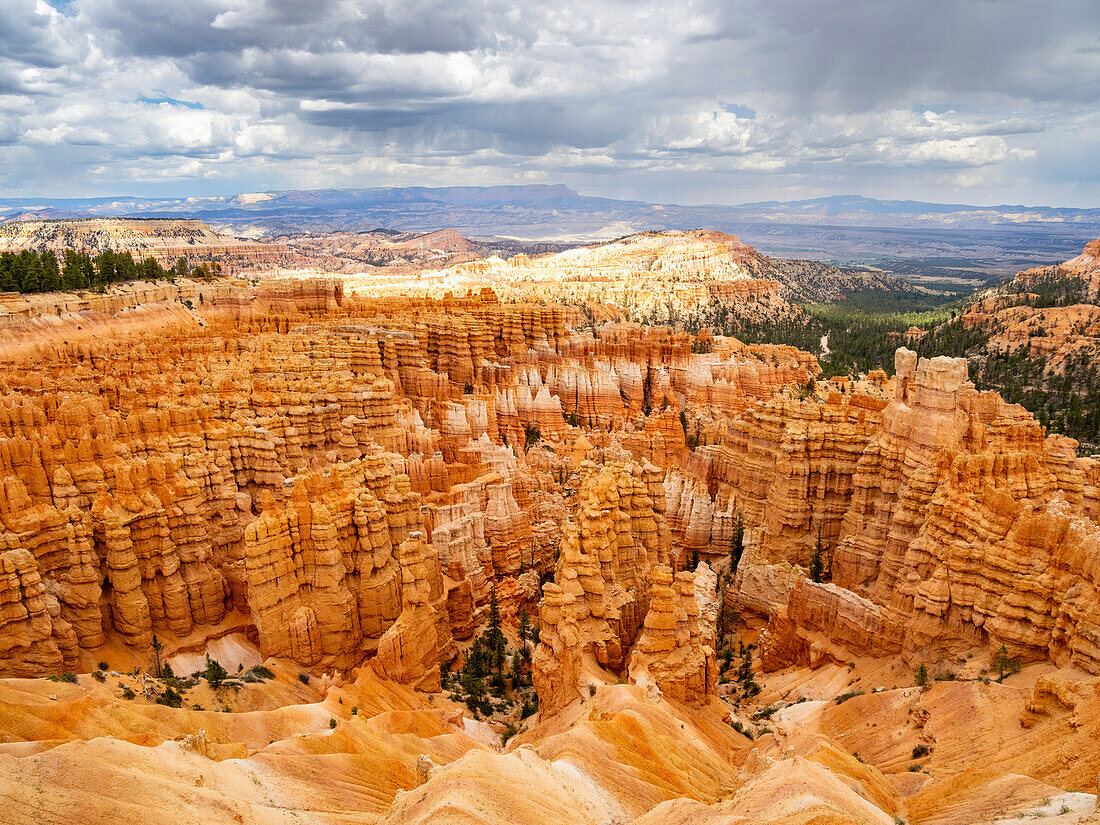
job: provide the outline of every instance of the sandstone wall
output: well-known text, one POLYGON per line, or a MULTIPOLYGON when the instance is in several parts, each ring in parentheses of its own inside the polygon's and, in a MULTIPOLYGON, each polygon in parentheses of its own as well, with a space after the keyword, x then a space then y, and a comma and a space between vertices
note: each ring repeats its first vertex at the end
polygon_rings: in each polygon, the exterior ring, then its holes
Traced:
POLYGON ((974 390, 967 381, 965 361, 942 358, 923 361, 905 349, 898 351, 894 397, 890 404, 857 395, 796 402, 780 397, 727 424, 718 444, 700 449, 668 476, 669 523, 675 538, 705 553, 727 552, 730 520, 738 509, 751 529, 733 593, 741 605, 772 617, 763 656, 778 663, 834 647, 838 655, 899 653, 913 663, 980 647, 1005 647, 1024 660, 1048 658, 1099 673, 1096 597, 1100 528, 1096 521, 1096 460, 1076 458, 1070 440, 1045 434, 1025 410, 974 390), (816 585, 803 579, 820 530, 832 584, 816 585))

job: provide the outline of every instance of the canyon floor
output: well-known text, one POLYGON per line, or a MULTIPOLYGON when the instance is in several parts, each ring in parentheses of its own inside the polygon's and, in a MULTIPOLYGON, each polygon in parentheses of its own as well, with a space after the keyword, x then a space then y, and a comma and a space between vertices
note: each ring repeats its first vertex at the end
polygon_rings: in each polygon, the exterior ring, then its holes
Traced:
POLYGON ((673 319, 706 305, 751 317, 797 319, 797 279, 854 275, 782 268, 729 235, 647 232, 609 245, 368 277, 225 279, 119 286, 102 293, 5 296, 0 328, 0 796, 5 822, 384 823, 815 823, 1100 823, 1100 459, 1079 455, 1077 441, 1047 431, 1024 408, 972 387, 964 360, 897 351, 891 369, 825 380, 812 354, 629 318, 661 312, 673 319))

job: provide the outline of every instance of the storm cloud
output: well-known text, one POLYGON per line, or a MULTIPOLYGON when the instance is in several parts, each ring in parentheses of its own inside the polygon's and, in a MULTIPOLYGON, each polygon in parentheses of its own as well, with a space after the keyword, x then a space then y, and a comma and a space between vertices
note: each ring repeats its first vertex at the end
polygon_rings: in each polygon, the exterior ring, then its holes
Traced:
POLYGON ((1093 0, 846 0, 738 0, 734 2, 553 2, 519 5, 491 0, 380 0, 376 2, 261 0, 8 0, 0 6, 0 186, 9 195, 218 194, 259 189, 563 182, 589 194, 689 203, 730 203, 856 192, 872 196, 962 202, 1097 206, 1100 196, 1100 5, 1093 0))

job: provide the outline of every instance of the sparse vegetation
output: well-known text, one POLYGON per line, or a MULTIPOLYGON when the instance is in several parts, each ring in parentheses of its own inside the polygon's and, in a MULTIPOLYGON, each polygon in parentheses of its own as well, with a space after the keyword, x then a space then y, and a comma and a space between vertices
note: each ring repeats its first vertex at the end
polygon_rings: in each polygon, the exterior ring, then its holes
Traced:
POLYGON ((262 665, 254 665, 240 675, 240 679, 244 682, 254 683, 272 679, 276 676, 273 671, 262 665))
POLYGON ((820 583, 824 580, 825 570, 824 550, 822 538, 822 523, 818 524, 817 536, 814 550, 811 558, 810 569, 810 579, 816 583, 820 583))
POLYGON ((755 739, 752 731, 748 728, 739 720, 731 717, 730 722, 731 727, 736 731, 750 739, 755 739))
POLYGON ((151 645, 150 674, 155 678, 162 678, 164 675, 163 669, 164 665, 162 658, 163 652, 163 646, 155 634, 152 636, 151 645))
POLYGON ((741 689, 744 699, 751 699, 760 693, 761 689, 755 678, 752 668, 752 662, 753 658, 752 653, 754 646, 750 645, 747 647, 742 647, 741 656, 741 662, 736 673, 736 677, 741 689))
POLYGON ((993 656, 992 665, 993 670, 997 671, 999 675, 997 681, 1002 683, 1006 676, 1019 672, 1021 666, 1019 660, 1010 657, 1006 647, 1003 643, 993 656))
POLYGON ((528 423, 524 425, 524 446, 525 450, 529 450, 542 439, 541 433, 537 425, 528 423))
POLYGON ((858 696, 865 695, 863 690, 855 690, 843 693, 837 696, 834 701, 838 705, 842 704, 847 701, 858 696))
POLYGON ((206 666, 203 675, 211 687, 215 689, 222 685, 228 675, 224 667, 216 660, 206 654, 206 666))
POLYGON ((169 686, 155 698, 155 703, 175 708, 182 708, 183 696, 173 687, 169 686))
POLYGON ((457 674, 443 673, 443 684, 454 700, 465 703, 476 716, 508 715, 518 713, 521 720, 537 711, 537 699, 532 686, 530 671, 530 653, 522 639, 528 633, 537 639, 537 628, 530 628, 525 609, 519 613, 521 649, 510 648, 503 630, 495 584, 490 593, 488 620, 484 630, 475 637, 466 654, 464 667, 457 674))

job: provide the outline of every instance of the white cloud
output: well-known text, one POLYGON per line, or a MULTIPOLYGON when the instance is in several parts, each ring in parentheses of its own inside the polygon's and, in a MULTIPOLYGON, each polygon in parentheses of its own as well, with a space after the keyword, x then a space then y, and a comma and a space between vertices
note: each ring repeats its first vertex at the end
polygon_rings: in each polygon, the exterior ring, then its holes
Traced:
POLYGON ((1091 0, 1068 0, 1040 11, 1024 0, 987 4, 908 0, 816 8, 794 0, 554 2, 518 7, 503 0, 319 0, 310 7, 259 0, 190 0, 166 13, 162 0, 75 0, 61 9, 40 0, 10 0, 0 8, 0 181, 9 193, 98 194, 125 180, 142 192, 185 192, 191 180, 221 180, 226 190, 293 186, 482 183, 561 179, 590 192, 692 202, 853 191, 900 197, 946 198, 955 186, 968 186, 978 197, 1029 200, 1042 191, 1096 202, 1100 172, 1081 168, 1096 143, 1100 89, 1099 7, 1091 0), (143 98, 198 102, 203 108, 139 102, 143 98))

